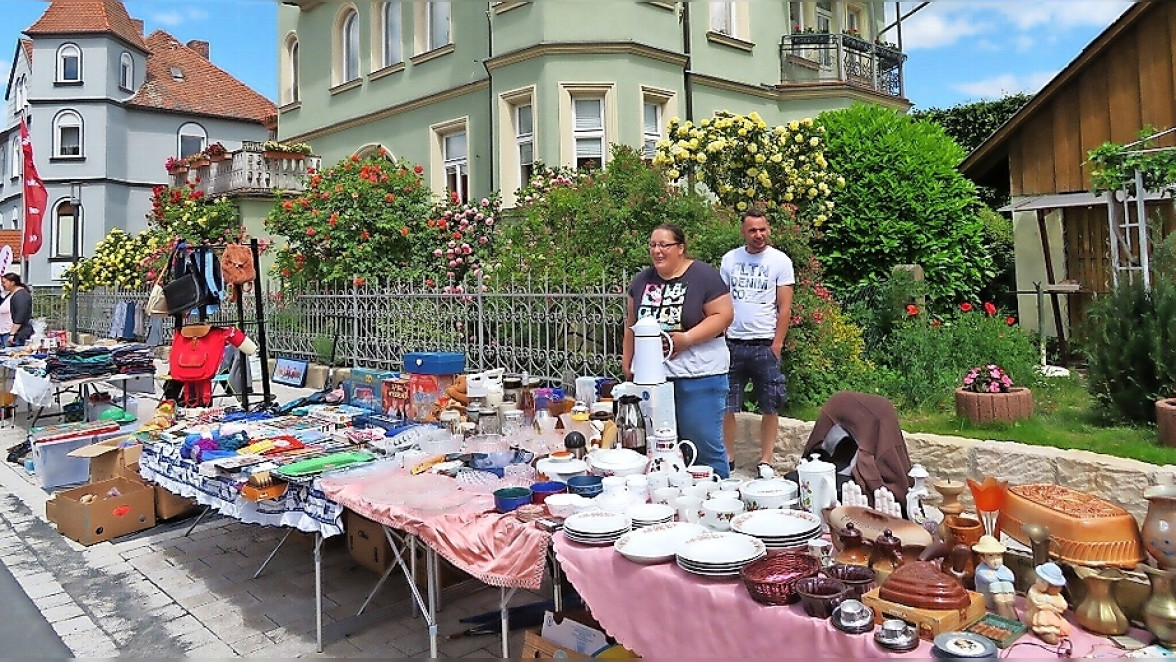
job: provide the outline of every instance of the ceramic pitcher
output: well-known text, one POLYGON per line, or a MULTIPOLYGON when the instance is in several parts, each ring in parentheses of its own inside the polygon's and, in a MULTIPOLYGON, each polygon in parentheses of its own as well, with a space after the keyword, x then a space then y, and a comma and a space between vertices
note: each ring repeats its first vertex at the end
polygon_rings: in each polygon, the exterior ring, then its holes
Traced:
POLYGON ((813 454, 808 461, 802 460, 797 469, 799 484, 799 497, 801 509, 805 510, 821 518, 823 528, 827 530, 827 526, 824 522, 823 509, 836 505, 836 466, 832 463, 821 460, 818 454, 813 454))

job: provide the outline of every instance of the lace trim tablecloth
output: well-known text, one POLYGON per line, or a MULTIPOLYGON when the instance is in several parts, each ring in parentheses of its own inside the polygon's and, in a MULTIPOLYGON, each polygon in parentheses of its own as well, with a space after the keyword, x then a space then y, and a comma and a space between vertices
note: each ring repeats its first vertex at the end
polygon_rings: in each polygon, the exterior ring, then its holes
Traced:
POLYGON ((328 498, 316 484, 308 485, 291 484, 283 496, 275 500, 256 502, 241 498, 237 484, 224 477, 212 478, 200 475, 196 463, 180 456, 178 446, 163 444, 144 444, 139 463, 141 476, 175 494, 196 499, 197 503, 215 508, 218 512, 246 523, 290 527, 309 533, 320 533, 324 538, 342 534, 342 506, 328 498))
POLYGON ((521 522, 512 514, 501 515, 493 511, 493 497, 459 491, 453 479, 434 475, 408 476, 394 467, 376 467, 369 471, 335 477, 326 477, 321 482, 322 490, 327 496, 366 518, 416 536, 455 566, 490 586, 538 590, 542 582, 551 535, 528 523, 521 522), (453 485, 443 486, 437 481, 447 481, 453 485))

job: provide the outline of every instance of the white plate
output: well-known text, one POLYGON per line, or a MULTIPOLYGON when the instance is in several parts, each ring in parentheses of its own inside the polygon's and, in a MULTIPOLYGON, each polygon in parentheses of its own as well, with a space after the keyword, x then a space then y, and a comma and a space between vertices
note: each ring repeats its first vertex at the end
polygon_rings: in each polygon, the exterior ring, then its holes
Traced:
POLYGON ((673 518, 676 512, 674 508, 668 505, 652 503, 640 503, 630 506, 625 512, 633 521, 658 522, 673 518))
POLYGON ((705 569, 692 566, 685 564, 679 558, 678 566, 689 573, 701 576, 717 578, 733 577, 738 576, 740 571, 743 566, 757 559, 753 559, 737 567, 730 569, 705 569))
POLYGON ((706 531, 702 525, 680 522, 653 525, 637 529, 621 536, 614 545, 616 551, 629 560, 641 564, 652 564, 668 562, 674 560, 677 551, 685 541, 706 531))
POLYGON ((737 533, 726 532, 701 534, 687 540, 677 554, 678 557, 692 564, 711 565, 724 565, 750 561, 766 553, 766 548, 763 542, 753 537, 737 533))
POLYGON ((580 534, 597 535, 628 531, 633 526, 630 518, 624 514, 602 511, 589 511, 574 514, 565 519, 564 526, 565 530, 580 534))
POLYGON ((790 538, 809 534, 813 529, 820 529, 821 523, 820 518, 806 511, 769 509, 767 510, 758 510, 738 515, 731 520, 731 526, 733 531, 759 537, 790 538))
POLYGON ((585 545, 594 546, 603 546, 612 545, 616 542, 617 538, 610 537, 601 539, 585 539, 570 535, 565 532, 565 537, 570 541, 585 545))

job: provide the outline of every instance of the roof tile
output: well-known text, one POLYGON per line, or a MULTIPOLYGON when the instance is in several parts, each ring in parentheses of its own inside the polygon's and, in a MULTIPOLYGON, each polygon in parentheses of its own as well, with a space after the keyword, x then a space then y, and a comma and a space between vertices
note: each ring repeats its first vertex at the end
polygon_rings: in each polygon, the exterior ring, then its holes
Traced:
POLYGON ((123 3, 115 0, 54 0, 38 20, 23 32, 28 35, 49 34, 80 34, 111 33, 140 48, 145 48, 140 29, 129 15, 123 3))
POLYGON ((21 39, 20 42, 24 52, 27 62, 31 65, 33 57, 33 41, 29 39, 21 39))

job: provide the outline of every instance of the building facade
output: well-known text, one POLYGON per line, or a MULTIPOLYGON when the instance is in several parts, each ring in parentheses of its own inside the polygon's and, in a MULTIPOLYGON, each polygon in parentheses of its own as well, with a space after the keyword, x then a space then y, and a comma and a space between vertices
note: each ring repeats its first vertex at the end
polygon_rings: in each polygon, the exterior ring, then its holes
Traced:
POLYGON ((50 3, 41 18, 27 29, 17 45, 6 89, 0 128, 0 222, 4 228, 23 228, 22 169, 19 129, 22 114, 28 123, 37 169, 48 190, 49 202, 43 225, 44 247, 30 259, 25 279, 34 284, 59 284, 58 276, 76 260, 85 258, 108 232, 118 227, 132 233, 145 229, 152 187, 169 182, 163 164, 171 156, 188 156, 217 141, 234 150, 244 141, 266 141, 276 110, 274 104, 210 62, 207 41, 182 43, 161 30, 144 37, 142 21, 130 18, 121 2, 75 0, 50 3))
POLYGON ((610 0, 602 2, 284 2, 279 12, 280 86, 278 135, 284 140, 311 142, 326 164, 378 147, 426 167, 431 187, 439 193, 448 189, 467 199, 500 190, 508 207, 537 163, 572 166, 606 162, 611 144, 620 143, 651 150, 671 117, 701 119, 721 110, 743 113, 758 112, 768 123, 780 123, 861 102, 878 103, 905 110, 911 106, 902 93, 900 51, 874 47, 873 38, 884 26, 883 2, 635 2, 610 0))

